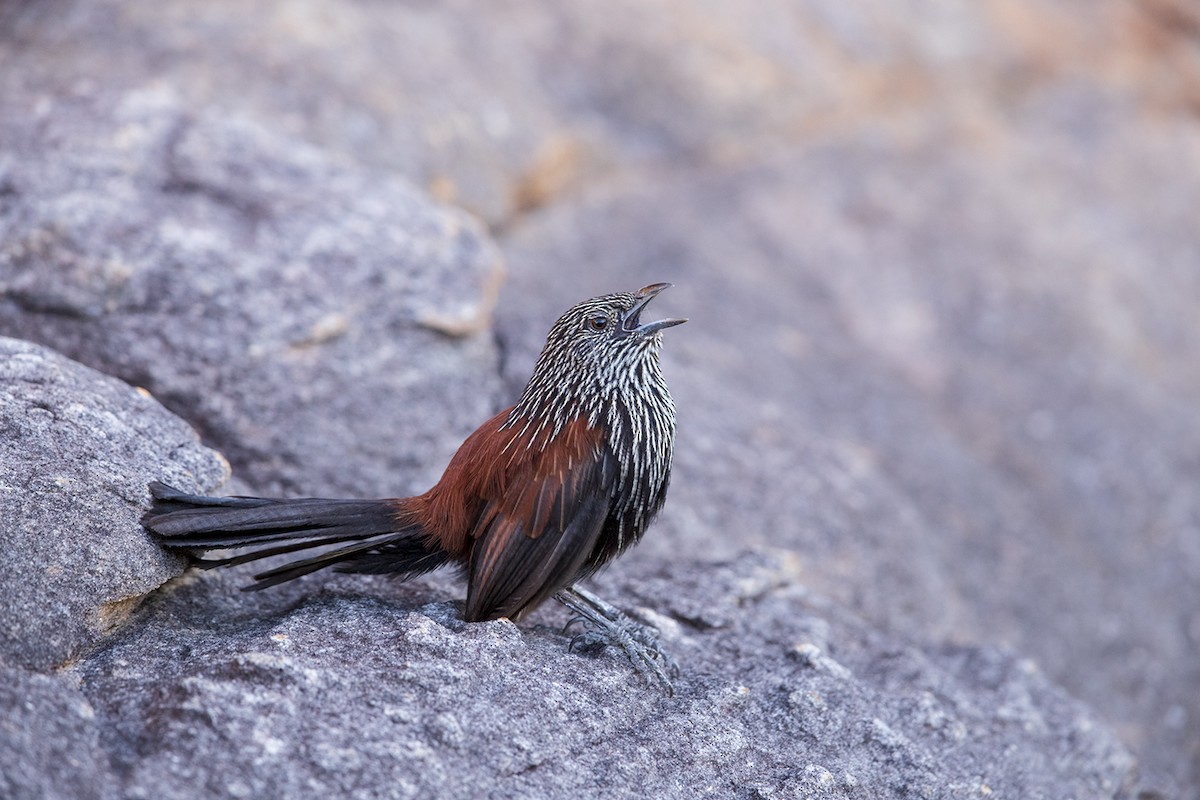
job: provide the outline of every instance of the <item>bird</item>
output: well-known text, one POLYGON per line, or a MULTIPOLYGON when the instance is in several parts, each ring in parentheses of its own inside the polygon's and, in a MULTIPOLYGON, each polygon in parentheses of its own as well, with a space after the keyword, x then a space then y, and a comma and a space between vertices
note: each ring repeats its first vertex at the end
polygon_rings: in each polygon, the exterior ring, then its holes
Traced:
POLYGON ((247 590, 264 589, 328 567, 340 572, 416 576, 449 564, 458 565, 466 577, 465 621, 520 620, 552 596, 568 607, 588 630, 571 641, 585 650, 616 644, 642 674, 653 675, 671 691, 665 668, 676 669, 651 628, 642 626, 578 584, 634 545, 663 506, 670 479, 675 435, 675 407, 661 368, 662 330, 687 322, 683 319, 641 320, 648 303, 673 284, 656 282, 635 292, 615 292, 572 305, 553 325, 518 402, 487 419, 459 446, 438 482, 425 493, 410 497, 373 500, 311 498, 213 497, 186 493, 156 480, 149 485, 153 503, 141 522, 163 547, 186 550, 200 568, 228 567, 317 548, 320 552, 259 572, 247 590), (213 549, 234 551, 216 559, 197 555, 213 549))

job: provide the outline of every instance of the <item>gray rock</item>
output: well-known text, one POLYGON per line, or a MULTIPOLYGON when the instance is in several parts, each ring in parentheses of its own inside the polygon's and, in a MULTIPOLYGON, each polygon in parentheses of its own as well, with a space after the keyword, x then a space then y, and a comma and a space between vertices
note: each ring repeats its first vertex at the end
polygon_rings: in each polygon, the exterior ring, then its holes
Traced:
POLYGON ((0 563, 0 585, 3 589, 3 622, 0 626, 0 661, 45 670, 68 662, 126 620, 146 593, 182 571, 182 560, 168 555, 149 540, 138 521, 148 502, 147 481, 158 477, 198 491, 216 487, 228 474, 227 464, 214 452, 200 445, 195 433, 146 394, 34 344, 0 337, 0 563))
POLYGON ((498 407, 493 348, 485 330, 501 267, 495 249, 464 214, 437 208, 403 182, 339 163, 319 151, 234 119, 192 116, 169 92, 149 91, 50 108, 37 122, 6 118, 0 128, 8 158, 0 160, 0 181, 8 190, 0 209, 0 331, 49 344, 76 359, 148 389, 229 457, 240 479, 257 492, 391 496, 426 488, 466 433, 498 407))
MULTIPOLYGON (((1056 2, 758 2, 572 4, 548 2, 344 4, 326 0, 255 4, 106 1, 0 4, 0 330, 19 331, 154 391, 232 456, 247 487, 266 492, 402 493, 426 487, 465 432, 513 396, 553 315, 584 295, 668 278, 680 285, 660 302, 693 321, 669 337, 666 367, 681 409, 678 471, 664 519, 612 575, 653 575, 684 552, 717 559, 779 546, 801 557, 803 584, 903 642, 955 640, 984 646, 962 669, 973 675, 1028 656, 1115 727, 1141 760, 1137 794, 1196 793, 1200 667, 1200 500, 1196 499, 1197 285, 1194 12, 1181 0, 1056 2), (514 279, 501 307, 499 351, 485 332, 494 259, 471 231, 458 253, 457 215, 432 208, 395 174, 484 215, 513 256, 514 279), (345 271, 344 284, 309 257, 326 242, 345 271), (390 262, 372 246, 386 239, 405 255, 390 262), (399 290, 413 273, 433 276, 412 292, 399 290)), ((260 598, 229 593, 218 610, 230 621, 287 613, 275 603, 306 603, 307 583, 260 598)), ((761 785, 758 795, 823 796, 825 761, 761 785)), ((700 626, 723 618, 700 598, 685 611, 700 626)), ((1104 794, 1106 783, 1083 782, 1046 795, 1104 794)), ((964 680, 932 644, 917 651, 964 680)))
MULTIPOLYGON (((1133 781, 1134 759, 1107 729, 1026 661, 996 648, 920 644, 880 631, 803 584, 794 555, 747 555, 728 563, 645 559, 616 569, 602 590, 660 629, 682 667, 672 698, 639 681, 626 661, 610 652, 591 658, 568 652, 563 609, 547 608, 521 629, 506 621, 468 625, 461 621, 459 582, 447 574, 399 585, 383 577, 320 575, 250 596, 236 591, 247 570, 190 574, 154 595, 126 624, 55 678, 9 670, 0 741, 6 796, 161 798, 209 796, 291 797, 319 793, 353 797, 594 796, 974 797, 991 792, 1012 796, 1121 797, 1133 781)), ((61 469, 73 459, 135 484, 124 503, 125 528, 146 548, 136 522, 148 468, 184 485, 215 482, 221 463, 145 395, 29 344, 7 341, 9 371, 33 385, 54 366, 78 378, 71 390, 95 403, 111 395, 136 401, 89 428, 117 453, 106 460, 68 425, 62 449, 42 455, 31 436, 15 435, 6 462, 61 469), (177 464, 136 468, 119 460, 171 444, 177 464), (187 453, 218 469, 203 482, 187 453)), ((76 576, 93 553, 78 543, 24 558, 76 576)), ((7 580, 4 593, 24 604, 40 599, 28 582, 7 580)), ((88 504, 109 525, 121 514, 88 504)), ((35 532, 53 523, 37 518, 19 521, 35 532)))
POLYGON ((119 797, 118 784, 110 768, 108 755, 100 743, 100 728, 93 708, 79 690, 63 677, 37 674, 21 669, 0 666, 0 780, 0 795, 8 800, 114 800, 119 797))
MULTIPOLYGON (((29 105, 108 90, 140 90, 155 82, 178 90, 186 107, 250 117, 379 170, 398 173, 500 226, 591 183, 617 176, 643 181, 647 170, 753 161, 763 152, 867 127, 886 137, 913 140, 932 130, 961 129, 966 137, 986 137, 1002 103, 1062 73, 1080 72, 1080 54, 1106 53, 1120 69, 1087 69, 1096 82, 1140 87, 1139 79, 1157 77, 1164 65, 1144 52, 1164 15, 1119 0, 1092 0, 1085 15, 1074 0, 1006 5, 1003 11, 953 0, 765 1, 748 8, 739 0, 646 3, 635 0, 569 4, 546 0, 481 4, 470 1, 352 4, 328 0, 246 4, 231 0, 207 0, 202 9, 180 0, 96 0, 87 3, 17 4, 0 23, 0 77, 7 96, 27 96, 29 105)), ((1188 101, 1190 60, 1180 57, 1169 72, 1168 99, 1188 101)))
POLYGON ((457 605, 439 601, 419 605, 422 588, 362 577, 327 579, 319 591, 261 599, 254 614, 229 612, 227 576, 202 575, 159 598, 141 621, 74 671, 95 708, 107 750, 127 797, 247 796, 277 798, 329 794, 341 797, 883 797, 972 798, 982 796, 1093 798, 1118 796, 1132 774, 1133 757, 1081 705, 1065 696, 1032 663, 997 649, 942 645, 923 648, 880 632, 799 584, 791 557, 750 556, 725 564, 684 562, 631 576, 614 596, 643 602, 647 619, 659 625, 683 668, 673 698, 641 683, 621 657, 571 655, 560 629, 565 612, 548 609, 520 628, 507 621, 464 625, 457 605))
POLYGON ((1038 109, 1019 143, 986 160, 949 142, 927 148, 894 147, 867 137, 777 155, 758 166, 690 173, 651 185, 622 185, 584 194, 509 229, 503 241, 515 267, 497 318, 513 387, 539 345, 526 320, 544 301, 532 302, 534 287, 561 303, 564 290, 548 283, 565 262, 590 265, 578 281, 584 292, 667 279, 678 285, 661 299, 663 314, 691 317, 687 326, 667 332, 664 368, 680 410, 676 471, 663 521, 632 558, 666 558, 685 549, 727 557, 747 547, 783 546, 799 554, 812 587, 849 605, 877 624, 907 635, 999 642, 1035 659, 1049 674, 1115 724, 1143 757, 1147 788, 1194 784, 1200 603, 1200 495, 1195 478, 1200 426, 1187 397, 1200 396, 1200 347, 1191 310, 1200 302, 1195 266, 1200 246, 1191 210, 1200 206, 1200 169, 1180 169, 1180 152, 1198 152, 1195 125, 1128 121, 1120 101, 1077 87, 1044 99, 1062 119, 1038 109))

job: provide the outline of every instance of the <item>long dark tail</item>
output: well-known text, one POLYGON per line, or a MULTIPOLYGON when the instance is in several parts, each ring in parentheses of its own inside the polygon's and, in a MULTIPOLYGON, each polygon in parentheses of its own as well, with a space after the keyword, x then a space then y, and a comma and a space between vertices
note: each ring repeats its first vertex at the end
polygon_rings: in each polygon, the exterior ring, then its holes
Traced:
POLYGON ((263 589, 330 566, 342 572, 423 574, 444 564, 450 558, 416 522, 406 521, 402 501, 376 500, 347 500, 308 498, 288 500, 246 497, 212 497, 188 494, 156 481, 149 485, 155 503, 142 521, 164 547, 202 550, 236 548, 276 542, 281 543, 220 559, 195 559, 196 564, 204 568, 230 566, 312 548, 329 547, 321 553, 255 575, 256 582, 245 589, 263 589))

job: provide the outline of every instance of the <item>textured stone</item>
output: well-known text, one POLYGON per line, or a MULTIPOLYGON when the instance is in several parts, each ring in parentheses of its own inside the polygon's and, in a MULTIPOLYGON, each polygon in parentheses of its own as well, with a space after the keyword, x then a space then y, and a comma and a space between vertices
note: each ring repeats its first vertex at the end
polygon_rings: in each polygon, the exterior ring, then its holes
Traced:
POLYGON ((1200 137, 1194 125, 1161 121, 1156 128, 1125 118, 1125 105, 1076 86, 1030 102, 1019 138, 997 154, 965 146, 895 147, 865 137, 778 155, 759 166, 680 175, 675 181, 604 188, 531 217, 504 237, 515 270, 502 298, 499 326, 514 387, 539 344, 531 328, 533 287, 561 302, 564 289, 547 281, 565 263, 588 263, 584 292, 671 279, 678 287, 663 297, 664 313, 692 318, 670 338, 664 366, 680 409, 677 467, 663 521, 633 558, 668 557, 686 547, 725 557, 747 547, 780 546, 796 551, 813 586, 894 630, 1003 643, 1031 656, 1073 692, 1095 704, 1145 756, 1152 787, 1194 779, 1187 755, 1195 748, 1197 637, 1195 609, 1200 605, 1200 494, 1194 480, 1200 431, 1188 397, 1200 395, 1200 347, 1191 310, 1200 302, 1195 256, 1200 250, 1191 210, 1200 206, 1200 137))
POLYGON ((165 553, 150 541, 138 522, 148 500, 146 482, 157 477, 199 490, 213 489, 227 477, 228 467, 216 453, 200 445, 195 433, 146 394, 34 344, 0 337, 0 536, 0 585, 3 589, 3 621, 0 625, 0 661, 42 670, 72 660, 125 620, 146 593, 182 571, 182 560, 165 553))
POLYGON ((403 182, 338 163, 319 151, 246 122, 214 117, 195 118, 168 92, 147 91, 49 107, 36 123, 9 118, 0 125, 0 139, 10 157, 0 163, 7 198, 0 207, 0 331, 46 343, 85 363, 143 387, 188 420, 229 457, 240 480, 257 491, 389 496, 425 488, 465 433, 497 406, 491 342, 485 333, 500 271, 497 253, 465 215, 436 207, 403 182))
POLYGON ((38 674, 19 669, 0 666, 0 756, 0 795, 9 800, 114 800, 120 796, 105 750, 100 745, 100 731, 93 708, 79 690, 63 677, 38 674))
MULTIPOLYGON (((1197 793, 1200 545, 1194 402, 1200 391, 1196 310, 1197 92, 1196 15, 1186 0, 758 1, 408 3, 62 1, 0 4, 0 329, 40 339, 154 392, 228 451, 248 489, 362 495, 424 489, 467 429, 513 397, 553 316, 583 295, 673 278, 680 285, 658 302, 693 322, 669 333, 665 365, 681 410, 678 470, 664 519, 611 574, 655 581, 682 552, 719 560, 778 547, 795 554, 803 585, 830 600, 818 617, 853 613, 964 682, 1032 660, 1113 726, 1139 758, 1139 778, 1115 794, 1186 796, 1197 793), (498 350, 485 332, 495 257, 458 214, 431 207, 403 178, 483 215, 511 255, 514 279, 500 306, 498 350), (392 262, 372 248, 383 240, 406 254, 392 262), (942 640, 964 642, 954 669, 942 640)), ((956 776, 958 767, 890 717, 851 702, 864 736, 908 760, 910 780, 882 781, 888 759, 871 759, 869 797, 918 793, 920 762, 956 776)), ((746 796, 855 796, 828 758, 813 756, 824 732, 779 771, 745 778, 746 796)), ((231 591, 213 608, 232 628, 305 605, 321 580, 253 599, 231 591)), ((645 602, 698 626, 731 624, 741 607, 656 590, 645 602)), ((1107 796, 1113 781, 1022 779, 1012 771, 1003 784, 1010 796, 1107 796)), ((1099 775, 1093 729, 1070 748, 1045 745, 1061 766, 1021 766, 1029 774, 1099 775)), ((798 656, 844 676, 845 658, 802 646, 798 656)), ((705 764, 716 737, 690 736, 690 764, 705 764)), ((1045 693, 1029 706, 1071 738, 1045 693)), ((643 786, 611 757, 608 787, 643 786)), ((671 580, 704 586, 714 576, 697 564, 671 580)), ((1006 702, 1004 713, 1038 730, 1036 716, 1006 702)), ((787 719, 786 696, 776 691, 775 719, 787 719)))
POLYGON ((792 560, 752 555, 726 564, 684 562, 626 583, 661 627, 683 670, 672 698, 639 683, 623 659, 609 654, 593 658, 568 653, 559 611, 538 612, 540 624, 462 623, 457 605, 420 602, 421 584, 397 590, 386 579, 335 578, 319 592, 258 596, 254 613, 229 613, 230 578, 209 575, 182 585, 156 603, 137 628, 124 633, 74 672, 95 708, 103 742, 128 797, 248 796, 274 798, 319 794, 355 797, 840 797, 918 796, 1117 797, 1131 774, 1133 759, 1107 730, 1027 661, 993 648, 938 646, 924 649, 874 630, 797 583, 792 560), (697 606, 721 615, 721 621, 689 619, 697 606))
POLYGON ((1200 74, 1184 25, 1172 21, 1190 18, 1186 0, 1055 0, 1051 2, 930 0, 647 2, 628 0, 565 5, 555 0, 507 0, 503 2, 357 3, 317 0, 246 4, 230 0, 208 0, 203 5, 155 0, 6 4, 0 24, 0 78, 9 96, 27 94, 36 102, 170 84, 190 107, 250 117, 371 166, 403 175, 499 225, 598 179, 656 168, 753 160, 763 151, 868 127, 908 140, 946 128, 985 138, 998 120, 997 98, 1009 99, 1061 75, 1084 74, 1097 84, 1155 92, 1157 102, 1174 107, 1195 101, 1200 74))

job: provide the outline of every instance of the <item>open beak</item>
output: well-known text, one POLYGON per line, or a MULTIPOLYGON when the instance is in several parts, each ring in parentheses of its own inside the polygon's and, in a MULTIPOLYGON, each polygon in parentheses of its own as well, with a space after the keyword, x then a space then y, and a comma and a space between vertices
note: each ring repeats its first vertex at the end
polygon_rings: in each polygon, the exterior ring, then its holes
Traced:
POLYGON ((644 308, 653 298, 666 289, 671 287, 672 283, 656 283, 640 289, 637 293, 638 300, 632 308, 625 315, 623 325, 624 330, 628 333, 638 333, 644 336, 649 336, 663 329, 684 323, 688 319, 666 319, 645 323, 640 323, 640 316, 644 308))

